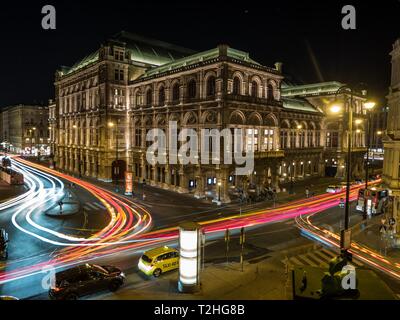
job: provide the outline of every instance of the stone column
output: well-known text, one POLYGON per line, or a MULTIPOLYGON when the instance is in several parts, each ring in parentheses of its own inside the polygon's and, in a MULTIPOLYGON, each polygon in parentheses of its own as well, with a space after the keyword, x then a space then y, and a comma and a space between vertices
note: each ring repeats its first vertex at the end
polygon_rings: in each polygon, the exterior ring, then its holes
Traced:
POLYGON ((170 167, 167 163, 165 166, 165 183, 163 184, 163 188, 165 189, 169 189, 171 184, 171 176, 170 167))
POLYGON ((217 200, 219 194, 220 196, 221 203, 230 203, 231 201, 230 197, 229 196, 229 183, 228 185, 229 169, 227 168, 220 168, 217 172, 217 200), (219 187, 218 183, 222 183, 219 187))
POLYGON ((85 157, 86 166, 86 170, 84 174, 89 177, 92 175, 91 168, 92 170, 91 156, 90 158, 89 154, 86 154, 85 157))
POLYGON ((179 170, 179 183, 178 192, 181 193, 187 193, 189 192, 188 187, 188 179, 186 174, 185 176, 184 168, 182 165, 179 170))
POLYGON ((144 157, 144 155, 142 155, 141 162, 141 171, 139 179, 140 182, 143 182, 143 179, 146 179, 146 161, 144 157))
POLYGON ((59 149, 58 163, 55 165, 61 169, 65 169, 65 153, 59 149))
POLYGON ((156 176, 157 178, 157 169, 156 171, 157 167, 155 166, 150 166, 150 178, 149 176, 150 184, 151 186, 155 186, 157 184, 156 180, 157 182, 156 176))
POLYGON ((344 178, 345 176, 345 171, 346 167, 345 167, 346 165, 344 160, 346 159, 342 158, 339 158, 338 160, 338 164, 336 177, 339 178, 344 178))
POLYGON ((323 177, 325 174, 325 165, 326 165, 325 161, 321 161, 321 159, 318 163, 318 172, 319 176, 323 177))
POLYGON ((201 166, 197 166, 196 171, 195 177, 197 185, 195 191, 194 197, 198 199, 200 199, 205 198, 204 181, 205 177, 203 177, 202 173, 201 166))

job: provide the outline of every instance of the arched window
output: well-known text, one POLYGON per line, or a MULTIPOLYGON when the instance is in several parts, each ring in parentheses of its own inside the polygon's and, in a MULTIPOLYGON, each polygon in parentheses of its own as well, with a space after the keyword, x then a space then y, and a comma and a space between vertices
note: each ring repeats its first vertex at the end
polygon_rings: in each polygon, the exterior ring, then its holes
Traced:
POLYGON ((175 83, 173 87, 172 94, 172 100, 174 101, 178 101, 180 97, 180 90, 179 83, 175 83))
POLYGON ((238 77, 234 77, 233 82, 233 94, 236 95, 240 95, 241 93, 240 87, 240 83, 241 83, 239 78, 238 77))
POLYGON ((252 81, 251 86, 251 96, 254 97, 258 97, 258 83, 256 81, 252 81))
POLYGON ((159 88, 159 105, 161 105, 161 106, 165 104, 165 90, 163 86, 159 88))
POLYGON ((196 81, 193 79, 189 81, 188 86, 188 98, 191 99, 195 98, 196 96, 196 81))
POLYGON ((152 90, 150 89, 149 88, 146 92, 146 105, 149 106, 152 104, 152 90))
POLYGON ((310 130, 308 130, 307 133, 307 143, 308 147, 314 147, 313 138, 313 132, 310 130))
POLYGON ((137 92, 135 96, 135 101, 136 107, 140 106, 141 104, 141 97, 140 92, 137 92))
POLYGON ((285 130, 281 130, 280 133, 280 148, 283 149, 287 148, 288 140, 288 132, 285 130))
POLYGON ((214 76, 210 76, 207 80, 207 85, 206 92, 207 96, 214 96, 216 91, 216 80, 214 76))
POLYGON ((274 95, 274 90, 272 85, 270 84, 268 84, 267 89, 267 98, 269 101, 273 101, 275 100, 274 95))

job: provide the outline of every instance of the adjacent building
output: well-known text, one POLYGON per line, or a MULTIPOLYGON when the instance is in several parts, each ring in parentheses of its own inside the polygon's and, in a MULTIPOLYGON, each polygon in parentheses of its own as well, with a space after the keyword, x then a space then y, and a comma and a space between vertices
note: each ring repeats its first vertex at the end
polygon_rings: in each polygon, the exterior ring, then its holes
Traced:
POLYGON ((47 106, 35 105, 21 105, 10 106, 3 108, 0 116, 1 122, 1 137, 0 142, 3 148, 9 152, 30 155, 36 155, 40 154, 44 155, 49 153, 49 127, 48 122, 49 114, 47 106))
MULTIPOLYGON (((383 175, 384 183, 389 189, 392 196, 390 204, 390 213, 398 222, 400 218, 400 182, 399 178, 400 160, 400 39, 397 39, 393 45, 393 49, 390 54, 392 67, 391 76, 391 83, 389 89, 389 93, 387 97, 388 105, 387 130, 384 139, 384 146, 385 154, 384 158, 383 175)), ((400 232, 400 224, 396 221, 396 229, 397 233, 400 232)))
MULTIPOLYGON (((324 147, 320 152, 322 159, 323 169, 321 173, 327 176, 334 176, 345 179, 348 147, 348 119, 346 109, 350 102, 350 94, 345 92, 338 93, 338 89, 345 84, 333 81, 303 85, 290 85, 282 87, 282 97, 287 98, 297 97, 305 99, 324 115, 323 119, 320 124, 320 145, 324 147), (333 113, 330 108, 334 105, 342 105, 340 113, 333 113)), ((366 111, 363 105, 366 100, 367 92, 363 91, 353 93, 353 115, 354 121, 351 150, 352 155, 351 164, 352 178, 361 177, 364 171, 364 156, 367 150, 366 146, 367 132, 366 128, 367 120, 366 111)))

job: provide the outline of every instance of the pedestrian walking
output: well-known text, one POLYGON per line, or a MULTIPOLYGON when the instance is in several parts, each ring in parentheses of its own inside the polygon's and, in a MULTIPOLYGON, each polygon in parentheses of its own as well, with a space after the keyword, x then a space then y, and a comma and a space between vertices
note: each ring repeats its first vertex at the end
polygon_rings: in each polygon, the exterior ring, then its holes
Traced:
POLYGON ((301 282, 302 286, 301 284, 300 290, 303 291, 307 288, 307 274, 305 270, 303 273, 303 274, 301 282))
POLYGON ((309 198, 310 192, 308 187, 306 187, 305 194, 306 194, 306 198, 309 198))
POLYGON ((58 204, 60 208, 60 214, 62 214, 63 202, 61 201, 59 201, 58 204))

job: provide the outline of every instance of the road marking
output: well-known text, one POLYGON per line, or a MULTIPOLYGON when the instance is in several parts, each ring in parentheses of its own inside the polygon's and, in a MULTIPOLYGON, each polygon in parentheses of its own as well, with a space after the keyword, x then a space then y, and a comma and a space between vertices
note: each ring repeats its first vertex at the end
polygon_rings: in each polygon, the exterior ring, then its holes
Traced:
POLYGON ((315 254, 315 255, 321 259, 321 260, 326 262, 327 263, 323 263, 327 266, 329 266, 329 261, 330 263, 331 258, 326 256, 322 254, 320 253, 322 252, 317 251, 313 253, 315 254))
MULTIPOLYGON (((301 265, 299 266, 303 265, 303 263, 299 261, 296 257, 291 257, 290 259, 289 257, 289 262, 290 262, 295 265, 301 265)), ((282 260, 285 261, 287 260, 282 260)))
POLYGON ((86 203, 86 206, 85 204, 84 208, 89 207, 88 210, 92 209, 97 210, 98 210, 98 207, 97 207, 90 203, 86 203))
MULTIPOLYGON (((309 265, 315 267, 321 267, 328 268, 331 260, 337 256, 336 253, 329 250, 322 248, 324 249, 312 251, 308 253, 295 256, 289 258, 289 262, 293 265, 298 266, 302 266, 309 265)), ((361 267, 365 265, 354 259, 351 263, 357 267, 361 267)), ((287 259, 280 261, 285 264, 287 259)))
POLYGON ((99 208, 100 209, 106 210, 105 209, 107 208, 102 205, 96 202, 94 202, 93 205, 99 208))
POLYGON ((84 222, 82 228, 82 229, 86 229, 88 222, 88 215, 85 209, 84 212, 84 222))
MULTIPOLYGON (((319 267, 319 264, 315 263, 308 255, 309 254, 307 254, 299 256, 300 259, 304 261, 309 265, 313 266, 314 267, 319 267)), ((310 255, 311 257, 311 254, 310 255)))
POLYGON ((327 257, 331 259, 337 256, 336 255, 336 254, 323 248, 323 250, 322 248, 319 252, 326 255, 327 257))

